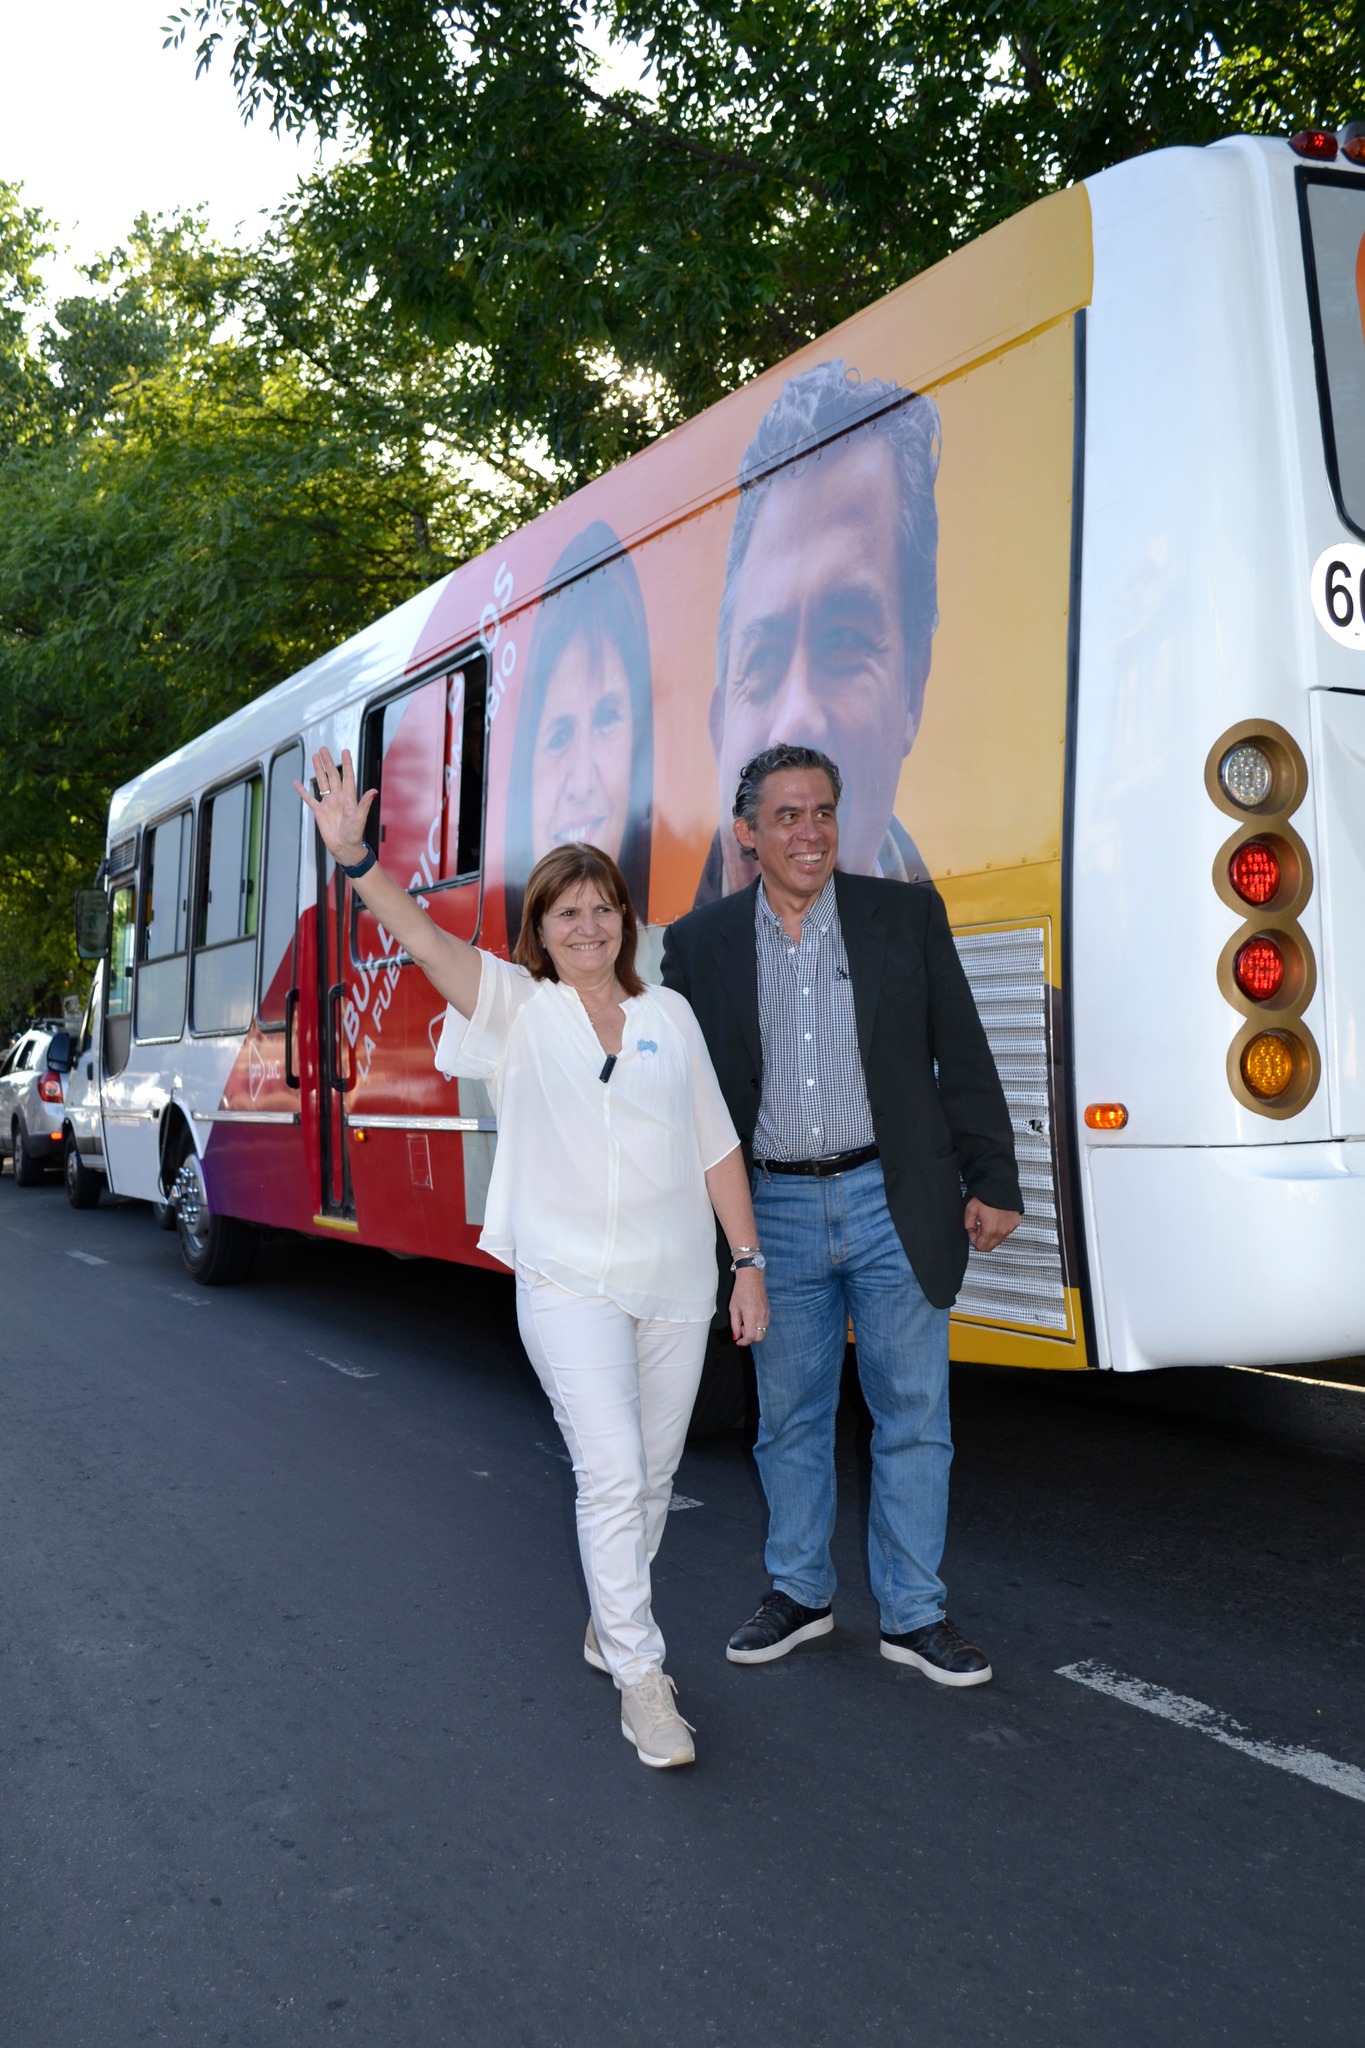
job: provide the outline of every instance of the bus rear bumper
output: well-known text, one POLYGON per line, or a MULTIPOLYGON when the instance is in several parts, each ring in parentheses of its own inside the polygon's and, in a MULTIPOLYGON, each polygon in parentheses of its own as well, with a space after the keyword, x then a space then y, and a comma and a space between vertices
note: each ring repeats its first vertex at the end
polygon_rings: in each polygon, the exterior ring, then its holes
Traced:
POLYGON ((1309 1363, 1365 1353, 1365 1141, 1225 1148, 1090 1148, 1087 1161, 1098 1363, 1123 1372, 1181 1365, 1309 1363))

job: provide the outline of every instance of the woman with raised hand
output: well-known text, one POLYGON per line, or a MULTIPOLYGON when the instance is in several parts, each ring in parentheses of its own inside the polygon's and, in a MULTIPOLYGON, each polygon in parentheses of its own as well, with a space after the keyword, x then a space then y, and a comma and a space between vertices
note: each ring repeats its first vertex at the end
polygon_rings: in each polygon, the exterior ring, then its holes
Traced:
POLYGON ((591 1606, 583 1655, 616 1681, 623 1734, 653 1768, 693 1762, 694 1746, 664 1668, 665 1645, 652 1611, 650 1577, 696 1392, 716 1297, 715 1214, 731 1245, 736 1277, 730 1323, 740 1345, 763 1338, 769 1313, 749 1188, 737 1139, 691 1009, 675 992, 642 983, 635 966, 637 919, 617 863, 589 844, 560 845, 536 863, 527 881, 513 964, 444 932, 381 866, 363 834, 375 792, 358 794, 349 750, 338 765, 325 747, 313 757, 318 797, 296 784, 330 853, 366 905, 450 1005, 435 1062, 443 1072, 484 1080, 491 1088, 500 1131, 479 1247, 516 1271, 519 1330, 553 1409, 576 1473, 579 1545, 591 1606))

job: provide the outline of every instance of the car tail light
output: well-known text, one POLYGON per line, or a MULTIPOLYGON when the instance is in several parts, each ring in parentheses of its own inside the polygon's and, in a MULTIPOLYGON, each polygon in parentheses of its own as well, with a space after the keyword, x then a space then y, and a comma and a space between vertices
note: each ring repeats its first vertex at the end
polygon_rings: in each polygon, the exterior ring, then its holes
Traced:
POLYGON ((1087 1106, 1084 1113, 1084 1121, 1087 1127, 1098 1130, 1116 1130, 1125 1127, 1129 1116, 1125 1105, 1118 1103, 1095 1103, 1087 1106))
POLYGON ((1259 1034, 1248 1043, 1242 1053, 1240 1063, 1241 1073, 1248 1089, 1259 1099, 1272 1101, 1284 1095, 1294 1078, 1296 1064, 1293 1040, 1286 1034, 1273 1032, 1259 1034))
POLYGON ((63 1102, 63 1090, 61 1078, 57 1073, 49 1070, 42 1075, 37 1084, 37 1094, 44 1103, 59 1105, 63 1102))
POLYGON ((1269 1002, 1279 994, 1286 977, 1286 958, 1282 946, 1269 934, 1257 934, 1243 945, 1235 956, 1234 973, 1237 984, 1248 997, 1257 1002, 1269 1002))
POLYGON ((1262 907, 1276 896, 1280 888, 1282 876, 1281 864, 1273 848, 1265 840, 1253 839, 1237 847, 1229 862, 1228 872, 1232 887, 1242 900, 1256 907, 1262 907))
POLYGON ((1327 162, 1334 160, 1338 153, 1338 143, 1336 135, 1332 132, 1321 128, 1307 128, 1296 133, 1289 138, 1289 147, 1299 155, 1312 160, 1327 162))

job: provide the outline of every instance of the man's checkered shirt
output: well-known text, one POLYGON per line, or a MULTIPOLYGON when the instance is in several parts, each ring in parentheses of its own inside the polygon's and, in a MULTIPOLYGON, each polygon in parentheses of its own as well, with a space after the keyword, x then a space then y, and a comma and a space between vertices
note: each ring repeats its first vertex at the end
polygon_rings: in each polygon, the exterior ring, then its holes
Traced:
POLYGON ((763 1088, 753 1147, 756 1160, 794 1161, 827 1156, 871 1145, 875 1139, 857 1038, 852 984, 838 917, 833 876, 801 920, 801 941, 794 945, 770 906, 762 881, 758 887, 755 910, 759 1010, 763 1063, 763 1088))

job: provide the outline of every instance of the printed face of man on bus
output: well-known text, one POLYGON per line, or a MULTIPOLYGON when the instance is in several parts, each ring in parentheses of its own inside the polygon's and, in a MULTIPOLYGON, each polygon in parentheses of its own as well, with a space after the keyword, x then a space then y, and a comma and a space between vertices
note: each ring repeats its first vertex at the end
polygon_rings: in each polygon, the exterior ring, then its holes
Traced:
MULTIPOLYGON (((892 814, 901 768, 918 731, 934 621, 936 409, 911 393, 897 406, 893 387, 852 382, 837 363, 793 379, 765 418, 741 468, 742 489, 722 602, 718 678, 711 714, 720 817, 727 820, 741 768, 751 757, 779 742, 815 747, 838 761, 845 778, 840 865, 845 871, 908 878, 926 872, 916 848, 892 814), (872 410, 877 421, 849 434, 849 414, 872 410), (744 486, 745 469, 773 469, 767 479, 744 486), (781 462, 792 445, 802 452, 796 462, 781 462)), ((748 886, 755 870, 724 827, 718 837, 720 894, 748 886)))
POLYGON ((631 795, 633 724, 630 686, 622 656, 614 642, 603 639, 592 645, 581 635, 564 648, 547 683, 532 761, 531 813, 533 850, 536 859, 558 845, 587 841, 619 861, 627 826, 631 795))

